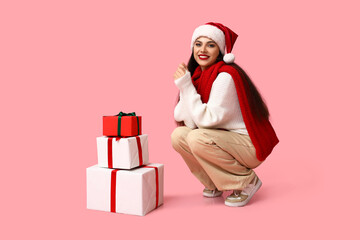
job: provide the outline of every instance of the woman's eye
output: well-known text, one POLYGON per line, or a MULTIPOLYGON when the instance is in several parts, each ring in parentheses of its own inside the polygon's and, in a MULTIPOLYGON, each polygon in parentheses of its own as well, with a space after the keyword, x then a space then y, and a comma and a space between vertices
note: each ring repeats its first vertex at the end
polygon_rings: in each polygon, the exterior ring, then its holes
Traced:
POLYGON ((209 44, 208 46, 212 48, 215 47, 215 44, 209 44))
POLYGON ((198 47, 200 47, 202 45, 199 43, 194 44, 198 47))

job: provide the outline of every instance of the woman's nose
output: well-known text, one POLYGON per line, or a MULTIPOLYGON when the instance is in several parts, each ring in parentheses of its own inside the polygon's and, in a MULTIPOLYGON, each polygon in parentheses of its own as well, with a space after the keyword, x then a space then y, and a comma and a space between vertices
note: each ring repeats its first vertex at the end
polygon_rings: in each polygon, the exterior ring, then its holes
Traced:
POLYGON ((200 50, 202 51, 200 52, 206 52, 207 50, 205 45, 203 45, 200 50))

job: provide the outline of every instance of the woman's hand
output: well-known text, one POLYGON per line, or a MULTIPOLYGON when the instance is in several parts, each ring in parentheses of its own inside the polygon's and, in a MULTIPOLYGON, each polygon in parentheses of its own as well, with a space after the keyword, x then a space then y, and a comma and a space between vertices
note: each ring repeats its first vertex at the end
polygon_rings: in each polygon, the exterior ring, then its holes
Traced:
POLYGON ((175 80, 185 75, 185 74, 187 70, 187 65, 186 67, 185 63, 183 63, 179 65, 174 75, 174 80, 175 80))

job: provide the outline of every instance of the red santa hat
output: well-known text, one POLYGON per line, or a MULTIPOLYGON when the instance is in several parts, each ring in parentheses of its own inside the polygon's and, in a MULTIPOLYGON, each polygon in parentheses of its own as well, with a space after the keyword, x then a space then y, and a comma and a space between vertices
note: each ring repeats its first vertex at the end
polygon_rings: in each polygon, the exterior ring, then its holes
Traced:
POLYGON ((194 31, 192 38, 191 45, 191 50, 193 50, 194 43, 196 39, 202 36, 208 37, 209 38, 216 42, 220 49, 220 52, 224 55, 223 59, 225 63, 229 64, 234 62, 235 58, 234 54, 230 53, 236 40, 238 36, 237 34, 227 27, 219 23, 210 22, 196 28, 194 31), (225 55, 225 51, 226 49, 226 53, 225 55))

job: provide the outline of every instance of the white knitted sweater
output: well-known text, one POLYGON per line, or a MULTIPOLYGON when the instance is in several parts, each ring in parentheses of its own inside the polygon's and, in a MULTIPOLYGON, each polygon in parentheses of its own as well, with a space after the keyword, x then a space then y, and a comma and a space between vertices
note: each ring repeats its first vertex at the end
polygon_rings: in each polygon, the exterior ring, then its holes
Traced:
POLYGON ((208 102, 202 104, 201 97, 197 92, 192 82, 190 72, 187 71, 185 75, 175 80, 176 85, 180 91, 180 100, 176 106, 174 112, 174 117, 177 122, 184 121, 186 126, 193 129, 198 128, 220 128, 239 133, 248 135, 242 115, 234 82, 230 74, 225 72, 219 73, 212 86, 208 102))

